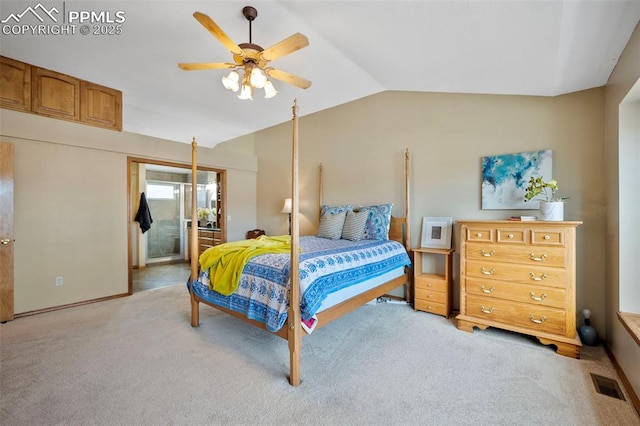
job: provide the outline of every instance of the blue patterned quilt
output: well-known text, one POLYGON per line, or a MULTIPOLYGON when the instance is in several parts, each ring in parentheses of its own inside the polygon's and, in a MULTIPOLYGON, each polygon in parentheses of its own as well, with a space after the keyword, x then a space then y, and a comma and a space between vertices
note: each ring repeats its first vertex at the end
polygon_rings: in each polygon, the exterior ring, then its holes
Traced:
MULTIPOLYGON (((342 240, 332 240, 310 236, 301 236, 300 241, 300 265, 301 315, 304 320, 312 318, 328 294, 379 276, 400 267, 411 265, 410 260, 404 247, 396 241, 364 240, 356 241, 342 240)), ((209 270, 201 271, 193 286, 195 294, 210 303, 241 313, 247 317, 265 324, 267 329, 274 332, 282 328, 287 318, 290 258, 290 254, 264 254, 253 258, 244 267, 237 290, 228 297, 209 289, 209 270)))

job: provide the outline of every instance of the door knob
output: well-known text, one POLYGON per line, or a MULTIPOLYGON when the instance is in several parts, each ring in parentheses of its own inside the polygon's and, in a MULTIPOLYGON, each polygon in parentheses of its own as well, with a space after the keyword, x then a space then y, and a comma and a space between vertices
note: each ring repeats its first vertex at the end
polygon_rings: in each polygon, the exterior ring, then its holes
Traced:
POLYGON ((7 245, 12 241, 9 239, 1 239, 0 242, 3 245, 7 245))

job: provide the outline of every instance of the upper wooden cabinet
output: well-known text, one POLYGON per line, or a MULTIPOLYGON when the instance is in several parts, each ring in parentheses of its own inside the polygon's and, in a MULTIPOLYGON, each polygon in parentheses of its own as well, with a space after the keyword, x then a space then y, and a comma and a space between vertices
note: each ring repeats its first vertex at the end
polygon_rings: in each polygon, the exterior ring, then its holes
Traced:
POLYGON ((88 82, 82 80, 80 88, 80 94, 81 98, 80 105, 80 118, 81 122, 92 125, 112 129, 122 130, 122 96, 121 92, 113 89, 88 82))
POLYGON ((0 107, 22 111, 30 111, 31 107, 31 65, 0 56, 0 107))
POLYGON ((71 76, 0 56, 1 77, 0 84, 1 107, 28 112, 55 118, 79 122, 84 124, 122 131, 122 92, 117 90, 79 79, 71 76))
POLYGON ((37 67, 33 67, 32 74, 32 112, 51 117, 76 121, 80 121, 80 80, 70 76, 45 69, 37 67))

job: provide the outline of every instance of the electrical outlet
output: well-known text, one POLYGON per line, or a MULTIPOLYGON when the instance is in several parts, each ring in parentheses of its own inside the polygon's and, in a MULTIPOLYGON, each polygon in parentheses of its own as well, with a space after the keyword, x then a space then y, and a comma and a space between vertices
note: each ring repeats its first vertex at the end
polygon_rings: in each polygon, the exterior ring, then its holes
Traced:
POLYGON ((63 278, 62 276, 59 276, 55 277, 55 285, 58 286, 62 286, 63 284, 63 278))

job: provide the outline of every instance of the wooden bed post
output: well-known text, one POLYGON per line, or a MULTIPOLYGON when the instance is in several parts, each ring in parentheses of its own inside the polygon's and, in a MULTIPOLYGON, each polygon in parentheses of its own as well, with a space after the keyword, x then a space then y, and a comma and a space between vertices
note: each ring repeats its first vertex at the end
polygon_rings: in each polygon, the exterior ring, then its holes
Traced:
POLYGON ((319 168, 319 195, 318 202, 319 214, 321 214, 323 202, 323 165, 324 164, 320 163, 319 168))
MULTIPOLYGON (((190 244, 191 278, 191 286, 198 277, 198 270, 199 252, 198 248, 197 211, 197 145, 195 136, 192 141, 192 192, 191 215, 191 239, 190 244)), ((192 287, 190 292, 191 308, 191 323, 192 327, 197 327, 199 324, 199 304, 195 297, 193 289, 192 287)))
POLYGON ((300 301, 299 260, 299 206, 298 171, 299 167, 298 160, 298 119, 297 115, 298 109, 296 99, 292 107, 293 119, 292 158, 292 211, 290 281, 290 291, 288 317, 288 343, 290 354, 290 375, 289 380, 291 385, 298 386, 301 380, 300 375, 300 359, 302 331, 301 324, 300 301))
MULTIPOLYGON (((411 254, 412 247, 411 246, 411 233, 410 202, 410 157, 408 147, 405 150, 405 210, 404 214, 405 220, 405 247, 408 253, 411 254)), ((408 282, 405 287, 405 296, 407 303, 412 303, 413 273, 409 274, 408 282)))

